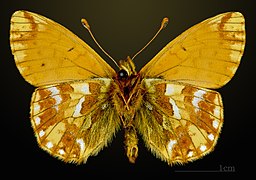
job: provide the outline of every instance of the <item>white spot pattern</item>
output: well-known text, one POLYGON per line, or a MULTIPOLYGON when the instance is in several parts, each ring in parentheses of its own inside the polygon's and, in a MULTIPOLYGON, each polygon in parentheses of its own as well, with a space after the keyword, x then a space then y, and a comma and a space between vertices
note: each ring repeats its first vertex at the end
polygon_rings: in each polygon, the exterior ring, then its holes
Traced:
POLYGON ((216 129, 217 129, 219 125, 219 121, 217 120, 215 120, 212 122, 212 126, 216 129))
POLYGON ((177 119, 181 119, 181 116, 179 112, 179 109, 175 102, 171 97, 169 100, 169 101, 173 108, 174 114, 173 116, 177 119))
POLYGON ((177 142, 178 141, 174 140, 171 139, 168 144, 167 146, 168 152, 171 156, 172 153, 172 150, 174 146, 177 142))
POLYGON ((201 145, 200 148, 200 149, 203 153, 207 148, 205 145, 201 145))
POLYGON ((78 117, 82 114, 80 112, 82 108, 82 104, 85 100, 85 97, 84 97, 80 98, 80 99, 78 103, 75 108, 75 110, 73 116, 74 117, 78 117))
POLYGON ((41 121, 40 117, 37 116, 35 119, 35 124, 38 125, 39 125, 41 121))
POLYGON ((213 134, 209 134, 208 137, 212 142, 214 139, 214 135, 213 134))
POLYGON ((39 137, 41 137, 45 135, 45 131, 41 130, 39 133, 39 137))
POLYGON ((51 149, 53 146, 52 142, 48 141, 50 142, 47 142, 46 147, 49 149, 51 149))
POLYGON ((168 96, 173 94, 175 90, 174 89, 172 85, 170 84, 166 84, 166 90, 165 95, 168 96))
POLYGON ((81 152, 84 151, 85 147, 85 144, 83 139, 81 138, 79 139, 76 140, 76 141, 79 145, 80 146, 80 150, 81 152))
POLYGON ((195 97, 193 98, 192 103, 196 108, 195 107, 195 112, 198 112, 199 110, 199 105, 198 105, 200 101, 202 101, 204 99, 203 96, 206 92, 202 90, 197 90, 194 94, 195 97))

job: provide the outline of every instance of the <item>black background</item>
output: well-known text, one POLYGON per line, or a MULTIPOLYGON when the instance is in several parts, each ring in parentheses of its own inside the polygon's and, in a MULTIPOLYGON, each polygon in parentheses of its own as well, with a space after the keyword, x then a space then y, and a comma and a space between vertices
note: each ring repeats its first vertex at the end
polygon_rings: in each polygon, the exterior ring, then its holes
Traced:
POLYGON ((204 175, 209 178, 218 175, 236 175, 253 173, 254 168, 255 152, 254 144, 255 140, 255 103, 255 58, 254 54, 255 46, 255 6, 252 1, 246 0, 242 1, 226 0, 219 1, 213 0, 195 0, 191 1, 177 0, 170 1, 164 0, 151 1, 147 0, 113 1, 114 0, 102 1, 95 0, 91 1, 84 0, 60 1, 45 0, 41 1, 9 1, 1 2, 1 52, 0 57, 1 69, 1 122, 0 126, 1 138, 0 142, 1 150, 1 174, 10 177, 17 174, 19 178, 60 178, 85 179, 102 177, 115 179, 132 178, 173 178, 186 176, 191 177, 204 175), (113 65, 109 60, 96 46, 85 29, 80 25, 80 20, 83 16, 89 21, 91 28, 101 45, 117 60, 134 55, 140 48, 144 46, 157 30, 163 17, 167 16, 170 20, 169 24, 151 45, 135 59, 138 70, 144 65, 171 40, 193 25, 222 12, 239 11, 244 14, 246 21, 247 42, 243 58, 235 76, 227 85, 218 90, 222 95, 224 104, 224 126, 219 140, 214 151, 200 160, 181 166, 170 166, 155 157, 145 148, 142 140, 139 141, 139 155, 136 164, 130 164, 126 157, 123 146, 123 135, 122 130, 117 134, 112 143, 95 157, 90 157, 85 165, 66 164, 51 156, 38 147, 29 119, 29 112, 30 100, 34 87, 23 80, 16 67, 10 50, 9 37, 10 18, 13 12, 22 9, 32 11, 45 16, 65 26, 84 40, 108 62, 113 65))

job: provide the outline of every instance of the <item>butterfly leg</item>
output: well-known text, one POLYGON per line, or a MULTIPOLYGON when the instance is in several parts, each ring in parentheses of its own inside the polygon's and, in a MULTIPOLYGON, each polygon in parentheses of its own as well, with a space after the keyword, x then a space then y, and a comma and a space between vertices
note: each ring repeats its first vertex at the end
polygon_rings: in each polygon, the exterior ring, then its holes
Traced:
POLYGON ((120 94, 122 98, 124 103, 125 103, 125 108, 128 112, 130 109, 128 105, 129 101, 126 101, 126 100, 123 94, 120 94))

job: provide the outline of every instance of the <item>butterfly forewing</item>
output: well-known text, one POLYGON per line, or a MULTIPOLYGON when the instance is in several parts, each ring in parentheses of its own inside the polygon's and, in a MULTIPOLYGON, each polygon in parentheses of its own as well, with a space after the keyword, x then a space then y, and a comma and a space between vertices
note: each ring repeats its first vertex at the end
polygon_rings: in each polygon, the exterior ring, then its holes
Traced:
POLYGON ((26 80, 33 85, 38 86, 67 81, 86 79, 92 77, 112 77, 115 73, 113 69, 93 50, 84 42, 64 27, 47 18, 37 14, 25 11, 16 11, 11 17, 10 40, 11 49, 15 59, 16 64, 20 72, 25 79, 26 80))
POLYGON ((145 88, 147 92, 144 97, 142 107, 138 112, 136 118, 136 124, 146 144, 156 156, 169 163, 170 164, 188 162, 200 158, 204 155, 212 151, 219 136, 223 122, 223 109, 221 97, 218 92, 202 88, 196 87, 190 84, 180 83, 158 79, 145 79, 144 82, 145 88))
POLYGON ((120 123, 117 114, 109 100, 108 92, 111 80, 106 78, 100 79, 88 80, 64 83, 48 86, 43 86, 37 89, 36 90, 33 95, 31 105, 31 119, 33 128, 39 144, 40 146, 51 154, 67 162, 74 162, 78 163, 85 162, 89 156, 96 155, 112 138, 120 123))
POLYGON ((243 15, 238 12, 227 12, 208 19, 194 26, 183 33, 171 42, 165 47, 146 65, 141 69, 141 74, 147 77, 160 77, 164 79, 188 83, 198 86, 209 88, 219 88, 228 82, 234 75, 239 65, 245 46, 245 21, 243 15))

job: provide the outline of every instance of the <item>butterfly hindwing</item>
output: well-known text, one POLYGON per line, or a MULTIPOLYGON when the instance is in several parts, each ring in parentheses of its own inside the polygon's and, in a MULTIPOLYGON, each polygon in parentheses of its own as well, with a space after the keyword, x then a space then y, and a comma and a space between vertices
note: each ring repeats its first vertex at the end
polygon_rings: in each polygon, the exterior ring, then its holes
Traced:
POLYGON ((10 39, 10 43, 16 64, 22 76, 30 83, 35 86, 47 85, 54 83, 75 80, 87 79, 93 77, 111 77, 116 73, 101 57, 84 42, 71 32, 64 27, 49 19, 40 15, 26 11, 17 11, 11 16, 10 39))
POLYGON ((220 133, 223 122, 223 109, 221 97, 218 92, 193 86, 193 85, 158 79, 144 79, 144 85, 147 92, 143 99, 143 105, 136 115, 136 125, 143 138, 145 143, 154 154, 170 164, 188 162, 199 158, 213 150, 220 133))
POLYGON ((167 80, 173 80, 207 88, 218 88, 226 84, 234 75, 240 63, 240 60, 244 51, 245 43, 245 21, 243 15, 238 12, 227 12, 205 20, 187 30, 168 44, 147 64, 140 71, 141 75, 145 77, 153 77, 155 78, 160 77, 167 80))
POLYGON ((118 116, 111 103, 108 99, 109 97, 107 93, 109 90, 111 80, 107 78, 100 78, 73 82, 69 83, 64 83, 37 88, 33 95, 31 105, 31 119, 33 128, 39 144, 42 148, 50 153, 50 154, 59 158, 66 162, 71 162, 80 163, 85 162, 89 156, 95 155, 109 142, 120 125, 118 116))

